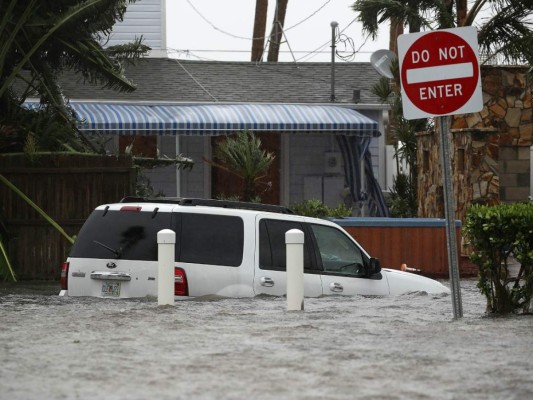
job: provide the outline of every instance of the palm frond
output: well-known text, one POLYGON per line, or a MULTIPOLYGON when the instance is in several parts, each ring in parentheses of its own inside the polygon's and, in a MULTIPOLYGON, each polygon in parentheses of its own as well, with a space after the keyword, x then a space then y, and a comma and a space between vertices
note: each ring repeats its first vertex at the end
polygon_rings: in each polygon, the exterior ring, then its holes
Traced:
POLYGON ((378 97, 382 103, 389 103, 394 92, 390 83, 390 79, 385 77, 381 77, 379 81, 371 88, 371 93, 378 97))
POLYGON ((26 49, 18 49, 24 56, 15 64, 10 73, 5 79, 0 87, 0 97, 2 97, 8 88, 12 85, 15 78, 19 75, 21 71, 35 54, 40 51, 45 42, 50 39, 55 32, 61 28, 61 26, 69 21, 74 19, 81 13, 95 4, 96 4, 103 0, 88 0, 85 2, 77 4, 69 8, 65 13, 51 21, 48 21, 48 28, 35 42, 31 42, 30 47, 26 49))
POLYGON ((17 281, 15 272, 12 267, 8 256, 7 251, 2 241, 2 239, 0 236, 0 278, 3 278, 5 280, 9 280, 15 282, 17 281))
POLYGON ((143 38, 142 36, 139 38, 135 38, 134 42, 112 46, 110 46, 105 50, 107 55, 113 59, 117 60, 121 62, 126 62, 131 63, 136 61, 146 55, 150 48, 150 47, 143 44, 143 38))
POLYGON ((352 6, 353 10, 359 13, 358 20, 363 24, 363 31, 370 34, 373 40, 377 38, 379 26, 385 22, 395 19, 403 22, 403 24, 409 26, 409 32, 417 32, 424 27, 431 28, 435 23, 434 19, 429 11, 433 11, 437 10, 442 13, 444 9, 441 0, 420 0, 416 1, 412 0, 357 0, 352 6))
POLYGON ((72 244, 74 243, 74 239, 65 232, 62 227, 58 224, 43 210, 38 206, 30 199, 19 189, 12 183, 6 178, 0 174, 0 182, 5 185, 19 196, 25 202, 35 210, 49 223, 63 236, 72 244))
POLYGON ((533 1, 529 0, 519 0, 511 2, 504 1, 494 2, 494 14, 483 25, 479 30, 478 37, 480 52, 486 56, 497 55, 505 61, 522 63, 533 60, 533 33, 531 29, 532 24, 530 20, 530 16, 533 12, 533 1))
POLYGON ((66 61, 67 65, 72 68, 77 72, 81 73, 84 78, 91 84, 102 84, 104 88, 109 88, 123 92, 131 92, 137 87, 129 80, 124 76, 124 69, 121 63, 113 60, 108 57, 105 50, 97 43, 91 40, 81 40, 74 43, 60 39, 58 41, 65 50, 69 52, 69 56, 66 61))

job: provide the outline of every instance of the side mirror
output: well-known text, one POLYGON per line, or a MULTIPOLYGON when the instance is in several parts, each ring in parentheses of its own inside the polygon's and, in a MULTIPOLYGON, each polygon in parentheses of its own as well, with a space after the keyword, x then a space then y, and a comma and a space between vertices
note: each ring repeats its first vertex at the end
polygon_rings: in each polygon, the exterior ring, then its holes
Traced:
POLYGON ((371 257, 369 261, 369 266, 367 274, 367 276, 370 276, 378 273, 381 271, 381 267, 379 259, 372 257, 371 257))

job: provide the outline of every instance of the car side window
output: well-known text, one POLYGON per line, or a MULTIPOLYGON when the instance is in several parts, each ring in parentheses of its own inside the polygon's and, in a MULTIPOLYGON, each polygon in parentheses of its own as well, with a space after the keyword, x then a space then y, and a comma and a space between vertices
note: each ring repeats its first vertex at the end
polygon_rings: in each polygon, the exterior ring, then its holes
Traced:
POLYGON ((363 270, 364 260, 361 250, 347 236, 347 235, 338 229, 328 226, 312 224, 311 228, 318 247, 324 272, 361 276, 365 275, 363 270))
MULTIPOLYGON (((305 232, 302 224, 292 221, 261 219, 259 229, 259 265, 261 269, 286 270, 286 252, 285 233, 289 230, 294 229, 298 229, 305 232)), ((312 268, 312 263, 310 255, 310 244, 308 240, 304 240, 304 269, 308 270, 312 268)))
POLYGON ((234 216, 215 215, 191 213, 180 213, 181 219, 181 225, 179 239, 179 245, 176 246, 176 260, 189 263, 204 264, 227 266, 232 266, 236 267, 241 265, 243 257, 244 231, 244 224, 241 218, 234 216))

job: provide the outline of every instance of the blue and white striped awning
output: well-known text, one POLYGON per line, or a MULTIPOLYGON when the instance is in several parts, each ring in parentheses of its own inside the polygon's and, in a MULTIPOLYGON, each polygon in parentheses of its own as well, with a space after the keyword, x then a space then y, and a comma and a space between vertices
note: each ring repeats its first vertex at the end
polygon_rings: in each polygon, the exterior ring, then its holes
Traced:
POLYGON ((94 131, 130 135, 154 134, 167 135, 222 135, 244 130, 259 132, 320 133, 332 133, 365 137, 376 137, 380 135, 377 122, 351 109, 335 106, 319 105, 273 104, 218 104, 196 105, 142 105, 80 102, 71 102, 70 104, 80 118, 79 129, 83 131, 94 131))

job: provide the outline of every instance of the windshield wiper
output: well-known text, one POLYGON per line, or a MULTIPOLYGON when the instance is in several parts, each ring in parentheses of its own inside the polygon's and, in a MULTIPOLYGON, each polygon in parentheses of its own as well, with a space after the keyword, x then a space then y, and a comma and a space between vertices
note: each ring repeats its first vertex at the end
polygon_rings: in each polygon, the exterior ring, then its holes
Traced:
POLYGON ((93 240, 93 242, 99 245, 113 253, 117 259, 120 258, 122 249, 120 248, 117 250, 114 249, 108 246, 107 245, 96 240, 93 240))

